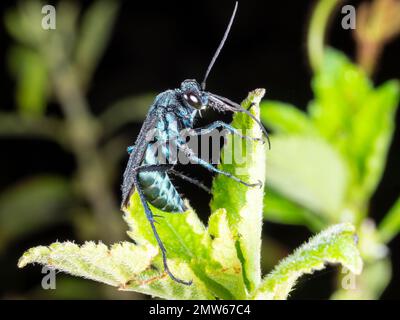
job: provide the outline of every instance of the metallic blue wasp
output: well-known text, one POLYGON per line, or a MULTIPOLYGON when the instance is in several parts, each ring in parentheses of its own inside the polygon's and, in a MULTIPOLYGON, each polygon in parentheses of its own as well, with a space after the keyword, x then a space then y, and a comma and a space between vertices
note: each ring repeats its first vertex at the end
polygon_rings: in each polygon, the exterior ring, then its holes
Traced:
POLYGON ((182 284, 190 285, 192 281, 184 281, 174 276, 167 265, 167 252, 155 226, 155 216, 152 212, 148 203, 165 212, 181 213, 187 210, 181 197, 170 180, 169 175, 175 175, 195 184, 204 189, 208 190, 203 184, 174 170, 174 163, 171 163, 169 145, 173 145, 193 163, 199 164, 212 172, 224 175, 248 187, 260 186, 260 182, 254 183, 248 183, 229 173, 220 170, 197 156, 188 146, 181 134, 182 129, 192 129, 193 134, 206 134, 217 128, 223 128, 232 133, 251 140, 261 140, 241 135, 235 128, 221 121, 217 121, 204 128, 193 128, 195 116, 203 109, 210 108, 220 111, 242 112, 247 114, 257 122, 267 137, 267 133, 261 123, 247 110, 226 98, 205 91, 205 84, 210 71, 225 42, 234 19, 237 8, 237 1, 234 10, 223 38, 208 68, 201 86, 194 80, 184 80, 178 89, 164 91, 157 96, 152 104, 134 145, 127 148, 130 157, 123 176, 122 193, 122 208, 127 207, 132 193, 137 191, 156 240, 161 250, 165 272, 175 281, 182 284), (161 152, 167 162, 160 162, 154 151, 154 144, 162 145, 161 152), (151 130, 157 132, 149 139, 148 134, 151 130))

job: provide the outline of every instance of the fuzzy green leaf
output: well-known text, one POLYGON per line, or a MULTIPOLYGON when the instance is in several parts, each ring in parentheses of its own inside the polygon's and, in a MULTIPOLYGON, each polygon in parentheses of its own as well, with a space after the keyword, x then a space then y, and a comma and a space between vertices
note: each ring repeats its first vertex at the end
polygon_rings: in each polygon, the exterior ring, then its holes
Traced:
POLYGON ((208 230, 208 235, 212 240, 209 246, 210 257, 208 265, 205 265, 207 275, 215 281, 224 285, 233 295, 236 299, 247 299, 244 281, 242 273, 242 265, 237 254, 234 237, 228 222, 226 210, 222 209, 219 209, 212 214, 209 219, 208 230))
MULTIPOLYGON (((187 281, 193 280, 192 286, 204 286, 203 280, 207 282, 212 286, 214 282, 209 279, 204 273, 205 269, 201 267, 207 263, 209 253, 207 249, 210 240, 207 234, 206 229, 193 210, 189 209, 186 213, 167 213, 151 206, 152 214, 162 216, 156 219, 159 223, 155 226, 167 250, 168 259, 174 259, 189 264, 193 272, 197 272, 202 278, 202 280, 195 278, 182 278, 187 281)), ((136 243, 149 242, 156 246, 157 244, 153 232, 147 219, 144 210, 136 191, 131 198, 131 205, 125 211, 124 217, 129 226, 130 230, 128 234, 136 243)), ((217 296, 234 298, 227 290, 227 289, 215 283, 214 293, 217 296)), ((161 257, 161 253, 158 258, 158 267, 162 269, 161 257)))
MULTIPOLYGON (((212 188, 213 198, 211 204, 212 211, 222 208, 226 209, 228 220, 236 242, 236 248, 243 267, 243 273, 248 291, 252 291, 257 287, 261 279, 260 259, 263 198, 263 189, 256 187, 247 187, 223 175, 219 175, 214 179, 212 188)), ((229 135, 225 146, 223 150, 222 159, 219 169, 229 172, 245 181, 252 183, 260 181, 264 184, 265 170, 265 145, 260 142, 251 141, 241 138, 236 135, 229 135)), ((244 113, 236 113, 233 119, 232 126, 243 130, 243 134, 256 138, 262 138, 262 133, 257 123, 244 113)), ((251 111, 255 117, 259 118, 259 104, 264 94, 264 89, 259 89, 250 93, 248 98, 241 105, 247 109, 253 103, 251 111)))
MULTIPOLYGON (((193 285, 206 285, 213 295, 222 299, 243 299, 247 297, 242 272, 242 267, 236 251, 235 240, 229 226, 225 209, 215 211, 210 217, 207 230, 192 209, 184 213, 165 213, 151 206, 153 214, 163 216, 158 219, 157 230, 167 250, 168 259, 173 259, 186 263, 198 278, 193 280, 193 285)), ((137 243, 148 241, 156 245, 155 239, 137 193, 131 197, 131 205, 125 212, 125 219, 130 227, 129 236, 137 243)))
MULTIPOLYGON (((189 262, 192 258, 201 259, 206 257, 206 244, 204 240, 206 233, 206 229, 193 210, 190 209, 186 212, 181 214, 164 212, 152 206, 150 207, 154 215, 158 215, 156 227, 159 234, 167 249, 169 258, 177 258, 189 262)), ((130 201, 131 205, 124 212, 124 220, 128 223, 130 231, 127 233, 134 241, 139 243, 144 240, 150 242, 155 245, 157 245, 153 232, 147 219, 144 210, 137 193, 135 192, 130 201)))
POLYGON ((131 243, 125 242, 115 245, 110 249, 105 245, 101 243, 88 242, 81 246, 70 242, 58 243, 52 243, 49 247, 41 246, 35 247, 25 252, 19 261, 18 265, 21 269, 28 264, 33 263, 39 263, 75 275, 105 283, 113 286, 122 287, 131 280, 131 278, 150 267, 151 261, 157 253, 157 248, 149 244, 145 245, 137 246, 131 243))
MULTIPOLYGON (((137 245, 127 242, 115 244, 110 248, 101 243, 88 242, 81 246, 68 242, 63 243, 54 243, 48 247, 41 246, 33 248, 24 253, 17 265, 22 268, 31 263, 38 263, 77 276, 93 280, 117 287, 121 290, 131 290, 170 299, 212 299, 203 286, 201 291, 199 286, 182 287, 152 268, 152 263, 158 252, 158 248, 148 243, 137 245)), ((171 265, 172 269, 177 271, 177 275, 188 277, 194 277, 193 273, 183 264, 177 264, 173 262, 171 265)))
POLYGON ((296 282, 298 278, 305 274, 310 274, 316 271, 324 268, 326 263, 339 263, 355 274, 360 274, 362 270, 362 261, 356 245, 355 234, 355 229, 351 224, 343 223, 331 227, 322 232, 297 249, 293 254, 286 258, 268 275, 264 279, 254 296, 255 299, 286 299, 296 282))

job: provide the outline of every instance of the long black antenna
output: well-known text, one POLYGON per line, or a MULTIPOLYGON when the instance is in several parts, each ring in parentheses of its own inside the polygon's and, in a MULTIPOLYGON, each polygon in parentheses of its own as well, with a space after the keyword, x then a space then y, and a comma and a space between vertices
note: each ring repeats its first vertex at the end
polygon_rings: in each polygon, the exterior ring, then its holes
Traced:
POLYGON ((222 40, 213 57, 207 69, 204 79, 201 84, 202 90, 205 90, 206 85, 206 81, 211 70, 227 38, 233 22, 237 9, 238 5, 238 1, 236 1, 233 13, 232 14, 230 21, 224 35, 222 40))

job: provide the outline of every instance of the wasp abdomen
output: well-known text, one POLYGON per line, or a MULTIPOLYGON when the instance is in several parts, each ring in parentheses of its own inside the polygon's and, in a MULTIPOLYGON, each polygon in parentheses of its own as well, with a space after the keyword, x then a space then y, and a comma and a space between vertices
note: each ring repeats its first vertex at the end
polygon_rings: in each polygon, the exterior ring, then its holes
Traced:
POLYGON ((139 182, 142 188, 147 201, 157 208, 163 211, 170 212, 182 212, 186 211, 186 209, 182 199, 166 173, 154 172, 145 172, 139 174, 139 182))

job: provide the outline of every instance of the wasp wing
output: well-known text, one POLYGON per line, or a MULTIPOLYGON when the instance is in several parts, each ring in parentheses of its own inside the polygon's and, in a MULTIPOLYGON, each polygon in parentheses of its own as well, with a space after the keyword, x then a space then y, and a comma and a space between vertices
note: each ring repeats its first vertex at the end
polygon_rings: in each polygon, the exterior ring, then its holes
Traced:
POLYGON ((154 130, 156 129, 156 125, 159 120, 159 111, 154 106, 150 108, 148 113, 133 147, 133 151, 131 153, 125 170, 123 176, 123 183, 121 187, 122 194, 122 198, 121 207, 125 207, 128 205, 130 196, 135 191, 134 183, 134 179, 135 169, 141 165, 145 156, 146 151, 151 139, 152 134, 154 134, 154 130))

